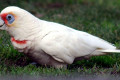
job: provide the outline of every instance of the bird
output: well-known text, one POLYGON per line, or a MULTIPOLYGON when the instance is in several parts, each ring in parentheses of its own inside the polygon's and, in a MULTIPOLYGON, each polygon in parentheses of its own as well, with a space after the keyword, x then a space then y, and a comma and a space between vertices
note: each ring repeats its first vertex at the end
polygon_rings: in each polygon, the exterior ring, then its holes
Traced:
POLYGON ((1 11, 0 16, 0 30, 4 30, 8 32, 8 33, 11 37, 10 39, 12 44, 14 48, 23 53, 33 60, 39 64, 56 68, 63 68, 67 67, 68 64, 72 64, 75 60, 80 60, 78 59, 83 57, 83 58, 87 57, 103 55, 111 53, 120 53, 120 50, 116 48, 113 44, 106 41, 96 36, 90 34, 86 32, 78 30, 72 28, 59 23, 43 20, 36 17, 32 14, 24 9, 21 8, 16 6, 8 6, 1 11))

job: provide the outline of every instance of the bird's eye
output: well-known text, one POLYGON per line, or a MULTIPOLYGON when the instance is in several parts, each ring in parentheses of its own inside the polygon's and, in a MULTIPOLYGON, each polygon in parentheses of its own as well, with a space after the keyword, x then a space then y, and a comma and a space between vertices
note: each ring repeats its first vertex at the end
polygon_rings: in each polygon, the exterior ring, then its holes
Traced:
POLYGON ((13 15, 9 14, 6 16, 6 18, 9 24, 12 24, 13 23, 15 19, 13 15))

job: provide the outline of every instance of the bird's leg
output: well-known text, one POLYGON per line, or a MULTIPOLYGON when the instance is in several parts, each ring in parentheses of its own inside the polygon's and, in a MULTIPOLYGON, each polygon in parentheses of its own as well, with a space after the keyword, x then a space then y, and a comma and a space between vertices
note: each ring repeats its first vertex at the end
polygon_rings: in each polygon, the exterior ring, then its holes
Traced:
POLYGON ((53 66, 57 69, 67 69, 67 65, 65 64, 60 64, 59 65, 55 65, 53 66))

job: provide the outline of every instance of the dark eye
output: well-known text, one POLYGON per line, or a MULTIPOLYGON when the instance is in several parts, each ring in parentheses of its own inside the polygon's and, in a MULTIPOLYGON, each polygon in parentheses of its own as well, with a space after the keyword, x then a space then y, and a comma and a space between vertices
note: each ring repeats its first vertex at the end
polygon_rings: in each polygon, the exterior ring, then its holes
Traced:
POLYGON ((13 15, 9 14, 6 16, 6 18, 9 24, 12 24, 13 23, 15 19, 13 15))

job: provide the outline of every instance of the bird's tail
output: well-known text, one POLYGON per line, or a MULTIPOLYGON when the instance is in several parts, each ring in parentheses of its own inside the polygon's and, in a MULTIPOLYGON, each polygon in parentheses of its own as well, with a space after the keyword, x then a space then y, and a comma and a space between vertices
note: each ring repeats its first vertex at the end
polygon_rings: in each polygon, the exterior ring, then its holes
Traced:
POLYGON ((120 53, 120 50, 114 49, 113 50, 111 49, 104 50, 102 49, 100 50, 96 50, 92 53, 91 54, 92 56, 103 55, 113 53, 120 53))
POLYGON ((116 50, 96 50, 104 53, 120 53, 120 50, 114 49, 116 50))

